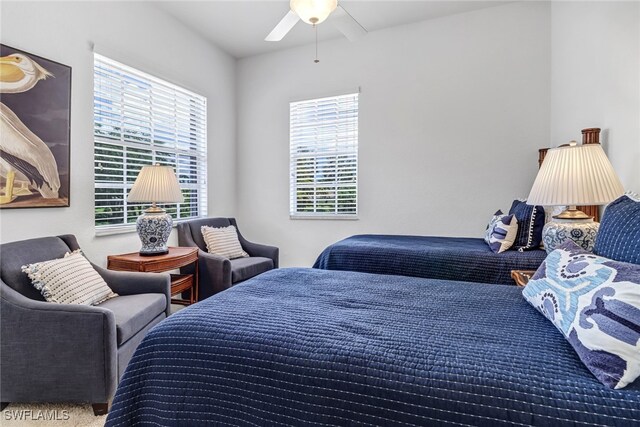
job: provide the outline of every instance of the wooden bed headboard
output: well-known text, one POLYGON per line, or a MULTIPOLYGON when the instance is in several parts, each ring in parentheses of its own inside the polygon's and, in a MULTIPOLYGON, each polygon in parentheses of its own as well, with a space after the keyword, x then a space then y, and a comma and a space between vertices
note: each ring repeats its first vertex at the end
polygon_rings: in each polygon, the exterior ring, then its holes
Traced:
MULTIPOLYGON (((599 128, 587 128, 582 130, 582 144, 599 144, 599 141, 601 129, 599 128)), ((594 205, 590 206, 579 206, 578 208, 585 213, 590 216, 594 216, 594 221, 599 222, 600 218, 598 206, 594 205)), ((550 148, 543 148, 539 150, 539 167, 541 167, 543 161, 549 149, 550 148)))

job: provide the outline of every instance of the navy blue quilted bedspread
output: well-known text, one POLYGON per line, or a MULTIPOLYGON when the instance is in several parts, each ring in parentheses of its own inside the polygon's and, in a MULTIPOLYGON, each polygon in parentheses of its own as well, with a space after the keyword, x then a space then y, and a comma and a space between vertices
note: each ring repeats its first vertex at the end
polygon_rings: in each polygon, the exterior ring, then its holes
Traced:
POLYGON ((228 424, 235 425, 449 425, 454 424, 494 426, 509 425, 632 425, 640 419, 640 383, 619 391, 606 388, 594 378, 554 326, 524 301, 519 288, 414 278, 306 269, 282 269, 268 272, 181 311, 154 327, 138 348, 123 377, 107 421, 107 426, 228 424))
POLYGON ((356 235, 343 240, 329 246, 321 253, 314 264, 314 268, 330 270, 356 271, 369 273, 398 275, 438 279, 513 285, 514 281, 510 276, 511 270, 536 270, 547 256, 545 250, 534 250, 521 252, 509 250, 499 254, 493 253, 483 239, 446 237, 387 235, 356 235))

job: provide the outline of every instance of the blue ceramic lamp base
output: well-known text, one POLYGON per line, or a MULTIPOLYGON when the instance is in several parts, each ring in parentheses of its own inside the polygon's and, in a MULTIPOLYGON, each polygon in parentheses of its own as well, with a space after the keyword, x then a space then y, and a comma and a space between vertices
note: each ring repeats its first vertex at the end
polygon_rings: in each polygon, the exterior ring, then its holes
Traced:
POLYGON ((551 252, 556 248, 568 240, 571 240, 585 250, 592 252, 595 244, 595 240, 599 227, 599 223, 590 218, 582 219, 561 219, 555 218, 546 224, 543 229, 542 235, 544 247, 547 253, 551 252))
POLYGON ((136 226, 138 234, 142 244, 139 254, 143 256, 150 256, 168 254, 167 242, 173 225, 172 217, 166 213, 164 209, 155 206, 148 209, 137 219, 136 226))

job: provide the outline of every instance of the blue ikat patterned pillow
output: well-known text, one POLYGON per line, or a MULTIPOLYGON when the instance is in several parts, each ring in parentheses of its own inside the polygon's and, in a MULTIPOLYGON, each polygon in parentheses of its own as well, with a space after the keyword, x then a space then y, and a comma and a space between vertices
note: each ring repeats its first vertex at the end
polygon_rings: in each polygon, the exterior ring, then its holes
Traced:
POLYGON ((640 264, 640 201, 636 201, 625 195, 610 203, 605 210, 596 239, 594 250, 595 254, 619 261, 640 264))
POLYGON ((640 375, 640 265, 614 261, 587 252, 571 241, 567 241, 548 256, 524 289, 522 294, 526 300, 552 322, 571 344, 581 360, 599 381, 611 388, 620 389, 635 381, 640 375))

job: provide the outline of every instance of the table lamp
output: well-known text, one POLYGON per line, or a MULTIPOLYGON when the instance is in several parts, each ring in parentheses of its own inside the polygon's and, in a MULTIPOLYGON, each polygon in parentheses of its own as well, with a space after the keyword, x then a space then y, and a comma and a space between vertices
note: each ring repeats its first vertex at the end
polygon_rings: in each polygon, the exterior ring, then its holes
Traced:
POLYGON ((183 203, 183 196, 176 175, 171 167, 157 164, 143 167, 138 175, 128 196, 127 201, 132 202, 152 203, 151 207, 147 208, 142 215, 138 217, 136 224, 137 231, 143 247, 139 251, 140 255, 147 256, 159 255, 168 253, 167 241, 173 225, 172 217, 162 208, 157 206, 156 203, 183 203))
POLYGON ((599 226, 592 218, 575 207, 582 205, 604 205, 621 196, 625 190, 600 144, 577 145, 574 140, 568 145, 549 150, 539 171, 527 200, 528 205, 559 206, 566 206, 563 212, 553 217, 543 228, 543 243, 548 254, 568 239, 572 240, 585 250, 592 251, 599 226))

